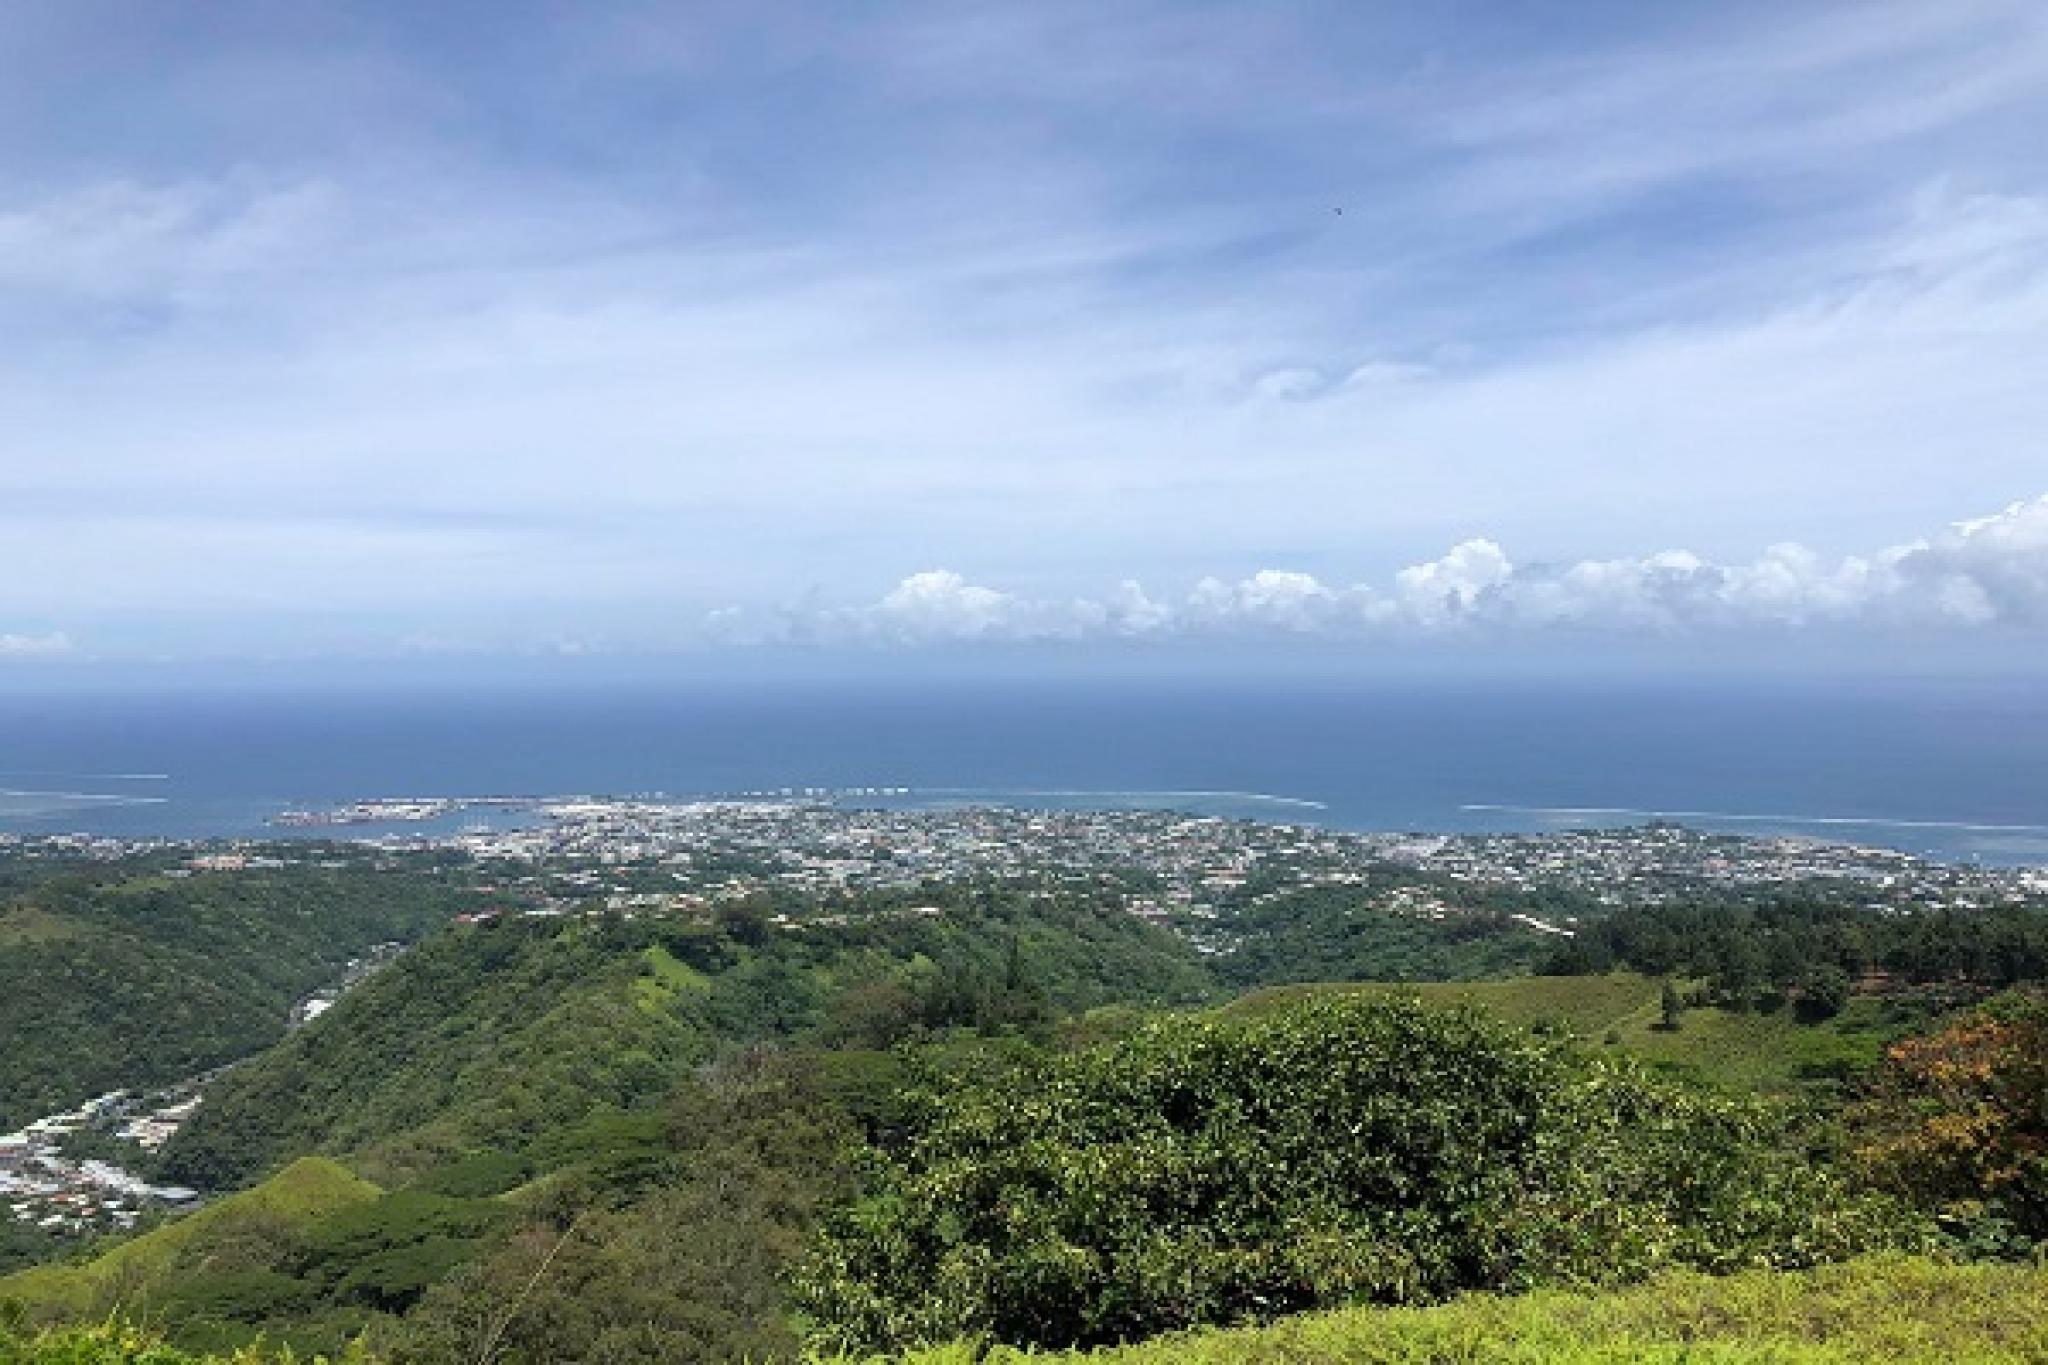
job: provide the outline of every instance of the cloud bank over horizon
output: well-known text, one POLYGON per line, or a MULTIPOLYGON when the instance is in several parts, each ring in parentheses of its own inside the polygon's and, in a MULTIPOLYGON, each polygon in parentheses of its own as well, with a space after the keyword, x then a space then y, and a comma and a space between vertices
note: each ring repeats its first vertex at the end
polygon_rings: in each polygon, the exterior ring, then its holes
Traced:
POLYGON ((856 606, 804 605, 766 613, 723 607, 706 617, 708 635, 725 643, 911 647, 936 644, 1280 636, 1355 639, 1557 631, 1640 633, 1803 628, 2048 630, 2048 493, 1873 553, 1827 558, 1797 543, 1776 544, 1749 562, 1716 564, 1681 549, 1628 558, 1518 564, 1490 538, 1466 539, 1439 557, 1399 569, 1387 583, 1334 585, 1300 571, 1265 569, 1233 581, 1207 576, 1178 598, 1158 598, 1133 579, 1096 598, 1039 599, 976 583, 946 568, 913 572, 874 602, 856 606))

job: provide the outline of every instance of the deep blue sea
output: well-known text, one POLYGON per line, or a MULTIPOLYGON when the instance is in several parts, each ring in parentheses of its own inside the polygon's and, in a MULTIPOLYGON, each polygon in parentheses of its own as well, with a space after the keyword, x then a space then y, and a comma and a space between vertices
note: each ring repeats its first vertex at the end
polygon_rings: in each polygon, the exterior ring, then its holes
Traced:
POLYGON ((195 836, 276 834, 264 821, 284 808, 380 795, 716 794, 784 787, 910 787, 909 803, 981 800, 1068 806, 1156 806, 1374 830, 1537 830, 1671 818, 1703 828, 1818 835, 1966 860, 2048 864, 2048 693, 2033 683, 1688 685, 1640 682, 1421 683, 887 682, 772 683, 327 693, 283 690, 0 697, 0 831, 195 836))

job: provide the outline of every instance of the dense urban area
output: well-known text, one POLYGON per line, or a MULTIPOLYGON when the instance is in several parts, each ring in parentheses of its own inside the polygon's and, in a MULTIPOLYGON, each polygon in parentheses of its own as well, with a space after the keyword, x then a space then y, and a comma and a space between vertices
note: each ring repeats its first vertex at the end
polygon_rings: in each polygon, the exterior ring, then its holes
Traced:
MULTIPOLYGON (((394 851, 438 849, 506 868, 506 883, 557 910, 599 899, 615 909, 727 899, 778 890, 804 893, 914 885, 922 881, 994 876, 1082 879, 1133 874, 1157 882, 1157 896, 1134 898, 1134 911, 1161 905, 1200 913, 1256 878, 1270 884, 1337 883, 1371 870, 1407 869, 1478 887, 1569 889, 1604 905, 1659 904, 1704 886, 1739 887, 1826 880, 1860 888, 1872 909, 1968 908, 2048 892, 2048 869, 1953 865, 1879 847, 1802 838, 1712 834, 1669 823, 1530 834, 1440 835, 1344 832, 1308 825, 1129 810, 1045 810, 973 805, 908 810, 866 807, 823 794, 814 797, 691 801, 393 798, 283 815, 277 824, 345 831, 348 826, 424 821, 465 811, 517 812, 533 818, 509 829, 478 822, 454 833, 366 835, 357 842, 394 851)), ((174 846, 171 841, 0 835, 0 850, 113 859, 174 846)), ((192 868, 219 870, 312 856, 290 843, 206 844, 193 854, 192 868)))

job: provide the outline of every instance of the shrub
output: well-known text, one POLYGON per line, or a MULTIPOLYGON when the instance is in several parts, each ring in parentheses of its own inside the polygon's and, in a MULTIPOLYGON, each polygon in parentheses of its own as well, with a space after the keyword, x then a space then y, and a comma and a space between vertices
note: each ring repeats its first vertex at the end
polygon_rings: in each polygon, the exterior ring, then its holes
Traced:
POLYGON ((1675 1087, 1471 1015, 1432 1012, 1410 1003, 1348 999, 1247 1019, 1166 1021, 1114 1045, 1044 1061, 1035 1075, 932 1095, 929 1120, 897 1156, 876 1156, 868 1195, 831 1220, 797 1287, 829 1344, 857 1350, 966 1336, 1048 1346, 1128 1340, 1195 1324, 1253 1319, 1351 1301, 1426 1302, 1469 1288, 1507 1289, 1630 1278, 1670 1264, 1716 1269, 1809 1264, 1887 1240, 1884 1210, 1850 1200, 1831 1177, 1780 1145, 1782 1122, 1765 1106, 1675 1087))
POLYGON ((1853 988, 1849 975, 1838 966, 1823 963, 1813 968, 1805 977, 1800 987, 1799 1010, 1802 1017, 1811 1021, 1830 1019, 1841 1013, 1851 999, 1853 988))
POLYGON ((2009 1225, 2025 1238, 2048 1239, 2048 994, 2017 993, 1995 1000, 1938 1031, 1893 1045, 1870 1094, 1853 1115, 1864 1138, 1858 1152, 1866 1170, 1882 1185, 1941 1207, 1958 1221, 1971 1225, 1987 1219, 2009 1225))

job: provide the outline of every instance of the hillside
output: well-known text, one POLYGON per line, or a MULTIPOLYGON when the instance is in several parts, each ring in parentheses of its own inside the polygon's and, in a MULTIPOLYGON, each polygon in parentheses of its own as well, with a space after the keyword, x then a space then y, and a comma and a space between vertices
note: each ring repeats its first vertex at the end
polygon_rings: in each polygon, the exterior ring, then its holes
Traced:
POLYGON ((117 1245, 99 1257, 81 1264, 35 1267, 0 1279, 0 1304, 11 1299, 34 1306, 40 1311, 95 1312, 118 1302, 136 1304, 162 1289, 186 1252, 216 1232, 243 1222, 276 1223, 295 1230, 313 1227, 330 1214, 377 1199, 382 1191, 335 1163, 315 1156, 299 1159, 264 1182, 117 1245))
POLYGON ((346 963, 378 942, 412 940, 478 901, 464 873, 442 870, 428 860, 378 867, 360 854, 330 859, 337 867, 303 863, 226 872, 194 871, 181 859, 154 856, 109 864, 64 865, 3 857, 7 899, 0 902, 0 1038, 0 1131, 105 1091, 166 1083, 247 1055, 283 1036, 290 1006, 340 973, 346 963))
POLYGON ((966 888, 946 893, 942 905, 901 909, 888 899, 826 922, 777 924, 747 906, 714 918, 523 918, 462 927, 437 936, 343 999, 321 1019, 217 1082, 200 1114, 164 1151, 167 1173, 206 1188, 232 1187, 306 1150, 349 1155, 376 1178, 399 1180, 476 1149, 522 1152, 540 1138, 602 1108, 630 1109, 658 1103, 686 1072, 722 1047, 780 1038, 872 1048, 959 1026, 998 1031, 1044 1027, 1059 1012, 1108 1001, 1164 1003, 1204 998, 1212 985, 1187 944, 1110 906, 966 888))
MULTIPOLYGON (((566 1208, 595 1211, 687 1180, 735 1101, 697 1078, 739 1068, 763 1046, 806 1058, 805 1100, 731 1123, 771 1125, 779 1143, 804 1111, 834 1135, 904 1123, 895 1043, 916 1043, 934 1066, 969 1065, 1050 1036, 1064 1014, 1108 1001, 1165 1004, 1205 999, 1213 987, 1189 945, 1097 898, 968 885, 913 898, 891 893, 789 919, 747 902, 711 915, 515 915, 448 927, 397 959, 305 1027, 214 1081, 201 1111, 159 1157, 165 1176, 219 1191, 299 1171, 308 1152, 331 1158, 393 1191, 347 1213, 288 1229, 246 1226, 244 1194, 179 1223, 198 1249, 139 1238, 150 1276, 130 1275, 122 1258, 85 1273, 61 1267, 11 1280, 6 1290, 39 1314, 77 1312, 118 1298, 176 1324, 180 1345, 235 1344, 260 1333, 308 1349, 331 1349, 367 1324, 407 1313, 433 1285, 494 1254, 509 1233, 566 1208), (146 1300, 120 1292, 147 1284, 146 1300)), ((719 1161, 714 1218, 738 1217, 742 1247, 794 1216, 734 1202, 729 1162, 719 1161)), ((829 1167, 838 1136, 788 1176, 804 1189, 829 1167)), ((770 1174, 773 1209, 787 1204, 783 1174, 770 1174)), ((747 1292, 776 1293, 764 1272, 747 1292)))

